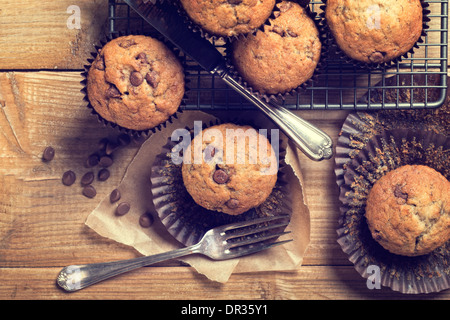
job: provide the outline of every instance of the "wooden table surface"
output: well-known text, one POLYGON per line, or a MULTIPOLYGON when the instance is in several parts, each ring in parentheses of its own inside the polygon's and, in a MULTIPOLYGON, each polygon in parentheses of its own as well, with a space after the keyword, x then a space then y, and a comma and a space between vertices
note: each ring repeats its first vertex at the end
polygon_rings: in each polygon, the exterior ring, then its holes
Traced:
MULTIPOLYGON (((215 283, 196 273, 191 267, 174 261, 140 269, 69 295, 58 288, 55 280, 62 267, 71 264, 82 264, 137 257, 138 253, 128 247, 103 238, 85 226, 84 222, 89 214, 120 180, 128 164, 139 148, 134 144, 120 151, 111 170, 113 174, 107 182, 97 186, 98 195, 93 199, 85 198, 77 187, 64 187, 61 183, 61 174, 70 168, 82 173, 84 160, 102 137, 116 135, 114 130, 102 127, 84 106, 80 73, 93 45, 106 30, 108 13, 107 0, 47 1, 2 0, 0 7, 0 299, 171 299, 320 299, 450 299, 450 291, 433 294, 414 296, 397 293, 388 288, 370 290, 338 245, 336 231, 339 209, 338 190, 333 169, 334 161, 314 162, 302 156, 301 165, 304 178, 304 189, 311 216, 311 239, 301 268, 295 272, 267 272, 247 274, 233 274, 226 284, 215 283), (70 29, 66 24, 72 13, 68 8, 75 3, 81 10, 81 29, 70 29), (43 149, 51 144, 56 150, 56 158, 47 164, 41 160, 43 149)), ((320 127, 335 140, 348 111, 298 111, 300 115, 320 127)))

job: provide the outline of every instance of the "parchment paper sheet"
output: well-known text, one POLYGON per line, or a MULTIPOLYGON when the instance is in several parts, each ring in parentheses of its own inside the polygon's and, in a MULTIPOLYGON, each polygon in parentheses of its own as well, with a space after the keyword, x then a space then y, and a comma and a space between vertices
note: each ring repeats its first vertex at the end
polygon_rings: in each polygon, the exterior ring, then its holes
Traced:
MULTIPOLYGON (((214 116, 198 111, 188 111, 179 114, 177 119, 170 123, 161 131, 154 134, 143 144, 129 165, 120 184, 116 186, 122 194, 121 201, 128 201, 131 205, 130 213, 118 218, 114 213, 118 203, 111 204, 108 196, 104 198, 88 217, 85 223, 89 227, 102 236, 132 247, 143 255, 150 255, 160 253, 179 248, 181 244, 170 235, 159 220, 153 206, 150 181, 151 169, 154 160, 174 131, 179 128, 193 127, 194 121, 201 121, 206 124, 216 120, 214 116), (145 229, 140 226, 138 221, 141 214, 147 212, 152 212, 155 218, 155 222, 151 228, 145 229)), ((227 281, 232 273, 241 273, 263 271, 295 271, 301 266, 303 257, 310 240, 310 221, 309 210, 306 204, 302 190, 302 178, 297 151, 288 144, 286 152, 287 176, 290 185, 293 211, 290 223, 286 230, 292 233, 284 236, 280 239, 295 239, 292 242, 246 257, 224 261, 214 261, 206 257, 198 255, 190 256, 180 259, 211 280, 223 283, 227 281)), ((248 114, 240 113, 239 118, 248 116, 251 121, 260 127, 270 129, 275 128, 272 123, 254 111, 248 114)))

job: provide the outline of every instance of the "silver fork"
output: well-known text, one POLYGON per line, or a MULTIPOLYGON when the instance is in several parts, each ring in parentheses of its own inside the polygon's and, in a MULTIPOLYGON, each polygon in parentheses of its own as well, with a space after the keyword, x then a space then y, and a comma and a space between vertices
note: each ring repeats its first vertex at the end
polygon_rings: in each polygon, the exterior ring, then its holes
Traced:
POLYGON ((278 237, 290 233, 283 230, 289 224, 289 219, 287 215, 278 216, 266 217, 227 225, 214 228, 206 232, 200 241, 194 245, 159 254, 131 259, 102 263, 98 263, 83 265, 73 265, 63 268, 57 278, 57 283, 60 287, 69 292, 73 292, 120 274, 159 262, 165 261, 193 254, 202 254, 214 260, 223 260, 230 259, 252 254, 260 251, 292 241, 288 240, 275 242, 278 237))

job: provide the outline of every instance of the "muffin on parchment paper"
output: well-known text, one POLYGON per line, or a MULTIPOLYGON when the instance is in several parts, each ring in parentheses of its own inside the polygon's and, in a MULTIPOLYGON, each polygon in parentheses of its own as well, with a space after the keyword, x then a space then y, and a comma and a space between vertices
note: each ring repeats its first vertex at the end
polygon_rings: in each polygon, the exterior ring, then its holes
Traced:
POLYGON ((236 36, 242 34, 247 34, 254 31, 264 24, 271 14, 275 6, 276 0, 179 0, 188 17, 202 29, 206 31, 210 36, 230 37, 236 36))
POLYGON ((237 73, 252 90, 264 95, 282 95, 296 89, 312 78, 321 58, 322 44, 319 30, 313 18, 308 9, 301 6, 297 2, 283 1, 276 5, 279 10, 274 13, 275 18, 270 20, 270 25, 264 25, 264 31, 259 30, 254 34, 239 38, 234 40, 230 47, 230 60, 237 73))
POLYGON ((277 156, 268 139, 249 126, 239 126, 231 123, 227 123, 208 128, 194 138, 188 150, 184 156, 182 170, 183 181, 187 190, 197 204, 209 210, 217 211, 232 215, 238 215, 262 204, 272 192, 277 181, 278 167, 278 161, 277 156))
POLYGON ((183 67, 177 57, 165 44, 158 40, 147 36, 139 35, 120 36, 108 42, 100 49, 87 74, 86 91, 90 105, 102 120, 133 132, 147 131, 156 127, 167 121, 170 117, 176 113, 183 99, 185 91, 185 83, 183 67))
POLYGON ((327 26, 337 46, 346 55, 352 59, 370 65, 379 65, 393 61, 411 51, 423 34, 425 22, 425 13, 423 0, 322 0, 325 4, 324 15, 327 26))
MULTIPOLYGON (((286 177, 286 167, 285 158, 287 141, 276 134, 272 135, 272 130, 267 131, 267 139, 264 132, 252 122, 229 120, 225 122, 218 120, 200 126, 186 127, 187 131, 182 134, 181 142, 176 139, 169 138, 166 145, 162 149, 152 166, 151 185, 154 206, 160 220, 167 229, 177 240, 186 245, 191 245, 197 243, 209 229, 219 226, 240 221, 247 221, 252 219, 270 216, 282 216, 289 220, 292 213, 291 189, 286 177), (274 173, 275 177, 269 175, 261 179, 268 181, 276 180, 275 184, 267 198, 259 205, 239 214, 235 211, 230 214, 214 210, 210 210, 198 204, 187 190, 190 182, 197 183, 191 176, 185 181, 183 175, 184 159, 192 145, 192 141, 206 130, 218 126, 222 128, 259 128, 255 131, 265 138, 260 140, 264 146, 268 139, 277 155, 275 163, 261 166, 270 170, 264 173, 274 173)), ((222 155, 221 148, 216 150, 201 143, 200 161, 199 168, 203 161, 211 163, 211 170, 219 168, 212 163, 218 163, 222 155)), ((242 180, 242 184, 235 187, 243 191, 244 187, 248 187, 247 194, 251 194, 255 190, 261 194, 267 192, 270 187, 270 183, 265 183, 264 188, 256 185, 248 186, 248 181, 242 180)), ((231 182, 228 187, 224 185, 218 186, 224 189, 221 192, 221 203, 217 207, 228 207, 225 203, 231 199, 233 185, 231 182)), ((199 181, 204 186, 208 183, 213 186, 218 184, 208 175, 204 175, 205 182, 199 181)), ((230 169, 229 174, 235 176, 234 180, 240 176, 245 176, 245 172, 238 175, 230 169)), ((211 191, 215 187, 211 187, 208 193, 213 200, 215 198, 211 191)), ((240 195, 238 200, 244 200, 250 196, 240 195)), ((232 207, 237 204, 234 200, 229 203, 232 207)), ((242 201, 241 205, 250 206, 242 201)), ((198 173, 196 180, 201 178, 198 173)), ((238 206, 235 210, 243 209, 238 206)), ((203 142, 198 138, 196 141, 203 142)), ((215 140, 214 145, 219 142, 215 140)), ((218 179, 223 178, 222 174, 218 179)), ((257 197, 266 197, 258 195, 257 197)))
POLYGON ((405 165, 391 171, 376 181, 369 193, 367 199, 365 216, 373 238, 391 253, 407 256, 417 256, 427 254, 440 247, 450 240, 450 182, 441 174, 428 166, 418 165, 405 165))

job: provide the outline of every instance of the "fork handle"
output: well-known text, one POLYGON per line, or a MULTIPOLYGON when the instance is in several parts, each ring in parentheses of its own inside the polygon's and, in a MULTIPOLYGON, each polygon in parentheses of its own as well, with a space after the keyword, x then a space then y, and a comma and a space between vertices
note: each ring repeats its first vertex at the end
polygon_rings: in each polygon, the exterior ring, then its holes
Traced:
POLYGON ((99 282, 115 276, 138 268, 188 255, 198 252, 198 245, 178 249, 164 253, 124 260, 102 263, 98 263, 82 265, 71 265, 62 269, 57 278, 57 284, 66 291, 71 292, 77 291, 99 282))

